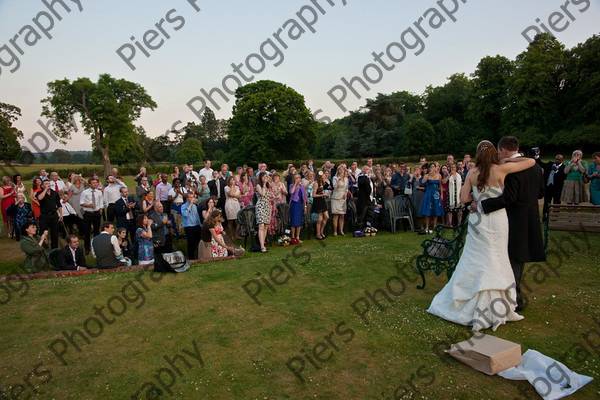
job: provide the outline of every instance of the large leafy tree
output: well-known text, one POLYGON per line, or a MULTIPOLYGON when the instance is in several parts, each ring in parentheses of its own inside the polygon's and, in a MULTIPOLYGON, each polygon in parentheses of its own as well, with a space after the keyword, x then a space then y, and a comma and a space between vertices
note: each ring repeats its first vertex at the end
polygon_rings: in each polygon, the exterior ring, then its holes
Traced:
POLYGON ((536 36, 525 52, 518 55, 515 62, 516 67, 514 72, 508 80, 509 96, 509 104, 503 114, 503 133, 519 136, 522 146, 537 145, 549 139, 551 134, 559 129, 562 121, 559 111, 558 96, 564 82, 564 71, 567 55, 563 45, 554 37, 545 33, 536 36))
POLYGON ((563 87, 560 93, 559 100, 564 129, 556 133, 552 139, 552 143, 558 145, 578 144, 583 147, 583 151, 595 151, 600 144, 600 36, 595 35, 568 51, 569 56, 566 64, 563 87))
POLYGON ((188 163, 197 164, 205 157, 205 153, 202 147, 202 143, 197 139, 189 138, 184 140, 179 149, 176 150, 174 154, 175 158, 175 162, 179 164, 184 164, 188 163))
POLYGON ((143 109, 148 108, 154 110, 157 106, 141 85, 122 79, 116 79, 107 74, 101 74, 96 84, 88 78, 80 78, 72 82, 67 79, 59 80, 48 83, 48 97, 42 100, 43 106, 42 115, 54 119, 53 133, 64 140, 69 139, 76 128, 71 121, 78 116, 85 133, 90 135, 94 147, 101 155, 105 175, 110 174, 111 157, 129 160, 131 155, 139 153, 140 149, 139 140, 140 136, 138 127, 133 124, 140 116, 143 109))
POLYGON ((466 120, 466 114, 472 93, 472 83, 464 73, 450 75, 448 81, 444 86, 432 87, 431 85, 427 87, 424 95, 425 103, 425 110, 424 114, 427 120, 434 125, 446 118, 452 118, 461 123, 466 120))
POLYGON ((407 116, 405 124, 402 127, 400 131, 400 140, 396 149, 395 155, 399 156, 403 155, 432 154, 436 151, 436 137, 435 130, 432 124, 422 116, 414 113, 413 115, 407 116))
POLYGON ((482 132, 487 139, 495 143, 501 138, 500 129, 503 111, 509 105, 508 88, 508 81, 514 72, 515 66, 514 62, 503 56, 498 55, 494 57, 489 56, 482 58, 477 66, 475 71, 472 75, 473 93, 468 109, 469 121, 477 131, 482 132))
POLYGON ((288 86, 277 82, 265 80, 249 84, 236 89, 236 102, 233 108, 233 115, 230 121, 228 133, 228 142, 231 149, 229 156, 232 162, 245 163, 272 162, 285 159, 301 159, 309 156, 309 146, 315 141, 318 125, 305 105, 304 97, 288 86))
POLYGON ((182 138, 179 138, 179 143, 188 138, 194 138, 200 140, 201 142, 207 158, 212 159, 216 159, 215 152, 219 151, 219 155, 228 149, 227 144, 227 126, 226 121, 217 119, 213 111, 208 107, 206 107, 202 116, 200 124, 189 122, 184 129, 185 133, 182 138))
POLYGON ((20 108, 10 104, 0 102, 0 160, 8 162, 8 161, 17 160, 21 155, 21 150, 18 139, 23 137, 23 134, 20 130, 13 126, 13 122, 15 122, 21 114, 20 108))

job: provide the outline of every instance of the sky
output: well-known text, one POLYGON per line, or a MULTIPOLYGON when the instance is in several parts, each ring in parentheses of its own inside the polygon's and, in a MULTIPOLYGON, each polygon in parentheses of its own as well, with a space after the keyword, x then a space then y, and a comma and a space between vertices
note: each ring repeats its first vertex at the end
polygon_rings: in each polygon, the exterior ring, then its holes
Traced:
POLYGON ((453 73, 471 74, 482 57, 500 55, 513 59, 527 48, 527 38, 546 27, 569 49, 599 32, 600 0, 507 0, 503 1, 447 0, 404 1, 400 0, 288 0, 218 1, 196 0, 142 0, 121 1, 61 0, 70 12, 58 0, 0 0, 0 101, 21 107, 22 115, 15 125, 25 133, 20 143, 34 152, 65 148, 69 150, 91 150, 90 138, 80 130, 64 145, 41 133, 40 123, 49 123, 41 114, 41 100, 47 96, 47 83, 58 79, 88 77, 94 82, 102 72, 140 84, 159 106, 154 111, 145 110, 136 124, 143 126, 150 137, 155 137, 172 128, 179 129, 188 122, 198 122, 204 101, 219 118, 229 118, 235 99, 227 90, 233 91, 238 85, 265 79, 281 82, 300 93, 317 120, 337 119, 364 105, 367 98, 403 90, 420 94, 429 85, 443 85, 453 73), (214 106, 206 96, 213 89, 214 106))

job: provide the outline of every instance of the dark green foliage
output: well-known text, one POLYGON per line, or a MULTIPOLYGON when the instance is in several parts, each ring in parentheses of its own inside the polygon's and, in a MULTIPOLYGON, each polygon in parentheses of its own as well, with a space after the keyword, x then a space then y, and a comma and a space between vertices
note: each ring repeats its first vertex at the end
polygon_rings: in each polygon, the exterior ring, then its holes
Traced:
POLYGON ((293 89, 278 82, 264 80, 246 85, 236 90, 236 102, 233 108, 233 115, 229 122, 228 141, 231 151, 228 156, 229 161, 234 164, 266 162, 267 163, 283 159, 303 159, 309 156, 309 146, 315 141, 318 125, 305 105, 304 98, 293 89))
POLYGON ((67 164, 72 162, 72 156, 67 150, 61 149, 56 149, 52 154, 50 161, 51 163, 58 164, 67 164))
POLYGON ((10 161, 17 160, 21 155, 21 150, 18 139, 23 137, 23 134, 20 130, 13 126, 13 122, 15 122, 21 114, 20 108, 9 104, 0 102, 0 161, 10 161))
POLYGON ((175 162, 178 164, 191 164, 189 163, 197 164, 201 162, 204 158, 205 154, 202 147, 202 143, 197 139, 193 138, 189 138, 184 140, 179 149, 176 150, 174 154, 175 158, 175 162))

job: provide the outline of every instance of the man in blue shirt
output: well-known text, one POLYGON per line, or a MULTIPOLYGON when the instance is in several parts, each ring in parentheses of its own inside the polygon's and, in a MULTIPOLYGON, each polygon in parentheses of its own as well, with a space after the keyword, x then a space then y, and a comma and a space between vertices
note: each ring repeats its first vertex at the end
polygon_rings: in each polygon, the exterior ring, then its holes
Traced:
POLYGON ((198 212, 197 201, 195 193, 190 192, 185 194, 186 198, 186 202, 181 206, 182 220, 187 240, 188 259, 192 260, 196 259, 197 249, 201 236, 201 226, 202 226, 198 212))

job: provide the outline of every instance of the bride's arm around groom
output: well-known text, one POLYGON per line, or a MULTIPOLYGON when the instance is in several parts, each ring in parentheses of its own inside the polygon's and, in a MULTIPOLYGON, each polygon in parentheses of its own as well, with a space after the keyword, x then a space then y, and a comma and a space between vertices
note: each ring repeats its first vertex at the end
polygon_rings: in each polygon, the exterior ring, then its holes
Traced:
MULTIPOLYGON (((517 285, 517 298, 518 306, 517 310, 522 309, 523 305, 520 290, 520 282, 525 262, 545 262, 545 257, 540 220, 538 200, 544 198, 544 182, 541 168, 531 159, 526 159, 534 165, 519 172, 509 173, 504 180, 504 193, 500 196, 481 201, 479 209, 485 213, 489 213, 502 208, 506 208, 509 226, 509 238, 508 249, 509 257, 517 285)), ((509 169, 515 165, 521 166, 518 150, 518 140, 514 137, 507 137, 502 139, 498 145, 499 159, 509 161, 499 166, 509 169), (518 164, 512 164, 514 158, 518 164)))

